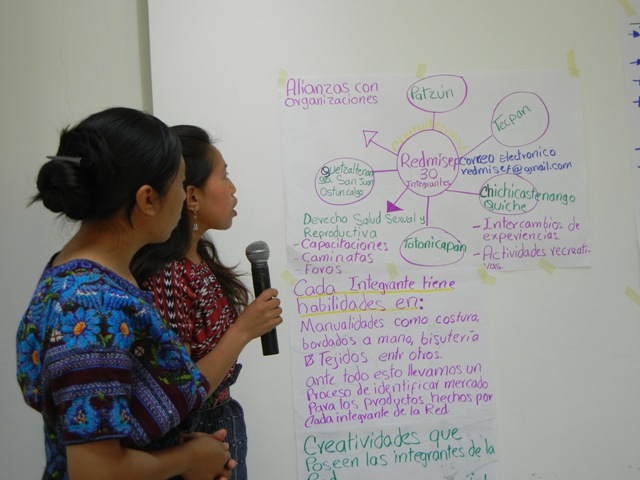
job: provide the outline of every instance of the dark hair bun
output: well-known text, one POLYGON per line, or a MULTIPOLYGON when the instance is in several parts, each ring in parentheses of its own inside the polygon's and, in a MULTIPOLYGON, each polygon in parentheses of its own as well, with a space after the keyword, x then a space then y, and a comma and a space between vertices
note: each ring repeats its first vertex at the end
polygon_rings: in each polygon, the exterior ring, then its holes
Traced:
POLYGON ((69 219, 82 220, 90 210, 90 193, 78 174, 79 166, 66 160, 52 159, 41 168, 37 179, 38 194, 35 199, 42 201, 45 207, 56 213, 64 213, 69 219))
POLYGON ((113 174, 113 170, 110 166, 108 149, 104 140, 94 129, 83 127, 79 127, 71 130, 65 129, 62 133, 57 155, 80 158, 80 162, 61 158, 53 158, 42 167, 37 178, 37 187, 39 193, 36 198, 42 200, 45 207, 54 212, 61 213, 74 220, 81 220, 85 218, 91 213, 94 206, 93 200, 99 193, 99 184, 110 179, 113 174))

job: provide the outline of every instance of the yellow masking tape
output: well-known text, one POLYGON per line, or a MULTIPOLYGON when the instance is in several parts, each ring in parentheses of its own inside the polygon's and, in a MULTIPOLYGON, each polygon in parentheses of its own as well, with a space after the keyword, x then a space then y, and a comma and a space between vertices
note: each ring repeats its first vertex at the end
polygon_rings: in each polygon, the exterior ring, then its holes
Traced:
POLYGON ((416 78, 420 78, 419 79, 424 77, 426 73, 426 64, 419 64, 417 67, 416 74, 416 78))
POLYGON ((288 77, 288 73, 285 69, 280 69, 279 71, 278 84, 278 88, 284 88, 286 84, 288 77))
POLYGON ((630 287, 627 286, 625 293, 629 298, 637 304, 640 305, 640 294, 639 294, 630 287))
POLYGON ((479 274, 483 283, 490 285, 495 285, 496 281, 496 278, 489 275, 485 267, 483 266, 479 266, 478 269, 479 274))
POLYGON ((294 276, 288 271, 284 271, 281 275, 281 277, 285 282, 291 286, 295 285, 296 280, 294 276))
POLYGON ((390 278, 395 278, 398 274, 397 268, 396 268, 395 264, 390 263, 388 264, 387 265, 387 270, 389 274, 390 278))
POLYGON ((553 273, 556 267, 546 259, 542 258, 539 263, 539 266, 551 274, 553 273))
POLYGON ((576 64, 575 52, 574 50, 570 50, 567 54, 567 59, 568 67, 570 75, 575 77, 579 77, 580 72, 579 71, 576 64))
POLYGON ((618 0, 618 3, 622 8, 625 13, 630 16, 634 16, 637 14, 634 8, 629 4, 628 0, 618 0))

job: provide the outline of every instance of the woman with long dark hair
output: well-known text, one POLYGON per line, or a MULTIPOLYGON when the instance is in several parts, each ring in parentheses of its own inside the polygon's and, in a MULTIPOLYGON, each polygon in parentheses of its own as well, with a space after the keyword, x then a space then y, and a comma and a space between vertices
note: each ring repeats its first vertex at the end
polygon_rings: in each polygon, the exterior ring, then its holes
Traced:
POLYGON ((189 417, 184 428, 188 431, 214 432, 225 428, 232 457, 238 462, 233 472, 234 480, 246 480, 247 433, 242 406, 230 395, 230 388, 235 382, 242 366, 236 362, 240 353, 249 342, 274 328, 282 322, 280 303, 275 288, 266 289, 250 304, 248 291, 233 268, 225 266, 220 260, 213 242, 204 235, 208 229, 223 230, 229 229, 236 214, 235 186, 228 176, 226 163, 206 131, 196 126, 183 125, 170 128, 180 139, 186 166, 185 192, 186 198, 180 222, 168 241, 162 244, 145 246, 136 256, 132 264, 132 269, 142 286, 152 292, 157 306, 173 326, 199 368, 216 390, 205 405, 189 417))

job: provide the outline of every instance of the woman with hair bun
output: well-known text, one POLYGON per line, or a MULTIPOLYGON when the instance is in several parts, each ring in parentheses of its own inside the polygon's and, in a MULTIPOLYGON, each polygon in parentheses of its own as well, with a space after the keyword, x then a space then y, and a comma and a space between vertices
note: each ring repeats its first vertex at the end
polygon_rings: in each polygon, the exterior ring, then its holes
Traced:
POLYGON ((47 264, 17 332, 17 377, 26 403, 43 414, 47 463, 42 479, 167 479, 180 476, 185 480, 228 478, 235 463, 230 457, 224 431, 213 434, 196 433, 180 437, 178 426, 185 417, 204 403, 210 393, 208 380, 196 367, 179 340, 155 308, 152 294, 140 290, 129 267, 132 257, 144 244, 166 242, 179 220, 185 197, 183 186, 185 168, 179 141, 163 122, 145 112, 119 107, 96 113, 62 132, 57 154, 41 167, 37 181, 38 192, 33 201, 41 201, 49 210, 81 223, 76 233, 47 264))

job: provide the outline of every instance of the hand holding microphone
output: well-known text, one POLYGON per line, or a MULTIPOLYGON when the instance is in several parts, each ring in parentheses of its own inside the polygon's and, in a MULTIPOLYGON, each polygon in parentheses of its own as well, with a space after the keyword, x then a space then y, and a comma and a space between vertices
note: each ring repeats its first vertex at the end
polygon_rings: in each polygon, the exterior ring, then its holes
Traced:
MULTIPOLYGON (((257 241, 250 244, 246 249, 246 255, 251 265, 252 278, 253 280, 254 294, 257 299, 263 291, 271 288, 269 270, 267 262, 270 253, 268 245, 262 241, 257 241)), ((262 349, 265 356, 279 353, 276 327, 262 335, 261 336, 262 349)), ((278 301, 278 313, 282 313, 278 301)), ((281 318, 279 323, 283 320, 281 318)))

